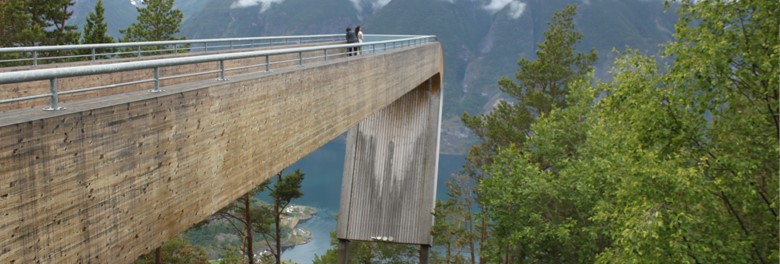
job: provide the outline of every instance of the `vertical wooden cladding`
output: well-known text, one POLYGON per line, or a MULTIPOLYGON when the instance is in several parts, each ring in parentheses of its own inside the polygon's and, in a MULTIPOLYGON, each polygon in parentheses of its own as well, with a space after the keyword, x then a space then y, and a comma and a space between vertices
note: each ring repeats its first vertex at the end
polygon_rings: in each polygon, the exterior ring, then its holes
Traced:
MULTIPOLYGON (((66 111, 50 112, 33 109, 0 114, 0 263, 128 263, 223 207, 266 179, 350 128, 376 111, 382 109, 440 71, 441 50, 439 44, 428 44, 419 47, 343 60, 330 60, 326 63, 231 77, 229 81, 208 81, 164 87, 165 93, 134 93, 108 96, 71 103, 66 111)), ((310 177, 317 177, 316 172, 307 172, 310 177)))
POLYGON ((432 241, 430 232, 432 227, 438 157, 441 104, 442 97, 438 75, 430 80, 423 83, 389 106, 364 120, 349 131, 342 189, 337 238, 352 240, 378 240, 399 243, 431 245, 432 241))

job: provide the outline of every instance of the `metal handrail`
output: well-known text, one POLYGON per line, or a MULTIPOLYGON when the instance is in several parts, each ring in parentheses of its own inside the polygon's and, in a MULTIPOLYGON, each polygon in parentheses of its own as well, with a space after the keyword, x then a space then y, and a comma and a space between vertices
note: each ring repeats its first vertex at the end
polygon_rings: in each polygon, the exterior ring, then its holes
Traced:
POLYGON ((97 53, 96 51, 102 49, 123 49, 134 48, 134 51, 122 52, 122 54, 136 54, 136 56, 141 56, 145 53, 151 53, 163 51, 196 50, 202 51, 215 50, 221 48, 226 48, 231 50, 236 48, 297 44, 320 42, 337 41, 345 39, 343 34, 323 34, 318 35, 284 36, 233 38, 182 40, 166 41, 144 42, 128 42, 93 44, 67 45, 20 47, 12 47, 0 48, 0 54, 17 53, 29 53, 32 57, 19 58, 0 60, 0 63, 8 62, 31 61, 33 66, 37 66, 39 61, 46 60, 51 60, 72 57, 91 57, 92 62, 103 56, 118 54, 114 52, 97 53), (66 51, 68 50, 88 50, 91 54, 85 54, 69 56, 40 57, 39 54, 43 52, 51 52, 66 51), (141 48, 150 46, 173 46, 173 48, 165 48, 162 50, 144 50, 141 48), (203 44, 203 47, 185 47, 194 44, 203 44), (249 42, 249 44, 234 45, 243 42, 249 42), (209 45, 209 44, 224 44, 222 45, 209 45))
POLYGON ((146 82, 154 82, 154 89, 150 92, 161 92, 159 85, 161 80, 197 75, 192 74, 162 78, 159 75, 159 68, 163 67, 210 62, 219 62, 219 70, 198 74, 219 73, 219 80, 226 80, 225 71, 251 67, 263 67, 266 72, 270 71, 270 56, 288 54, 298 54, 298 59, 274 63, 286 63, 297 61, 299 65, 303 65, 306 60, 323 58, 325 62, 330 57, 347 55, 344 53, 328 54, 327 50, 338 49, 343 49, 355 47, 365 47, 364 53, 374 53, 391 49, 406 47, 437 41, 436 36, 396 36, 404 38, 399 39, 348 44, 338 44, 318 46, 242 52, 206 55, 116 63, 107 64, 78 66, 8 72, 0 72, 0 84, 4 84, 45 80, 50 80, 50 93, 46 94, 7 99, 0 99, 0 104, 36 99, 44 97, 50 97, 51 105, 44 110, 58 110, 65 109, 58 105, 58 98, 60 94, 71 94, 146 82), (58 92, 57 80, 62 78, 136 70, 153 69, 153 79, 101 86, 63 92, 58 92), (244 66, 231 69, 224 67, 224 60, 264 57, 265 63, 249 66, 244 66), (303 52, 322 51, 322 56, 303 58, 303 52))

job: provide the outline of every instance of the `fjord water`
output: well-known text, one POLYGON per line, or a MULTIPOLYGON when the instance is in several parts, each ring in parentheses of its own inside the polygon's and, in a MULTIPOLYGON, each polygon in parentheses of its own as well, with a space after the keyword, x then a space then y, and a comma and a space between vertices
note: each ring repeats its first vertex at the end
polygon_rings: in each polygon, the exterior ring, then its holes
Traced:
MULTIPOLYGON (((290 172, 298 168, 306 174, 301 188, 304 195, 292 203, 315 207, 319 213, 313 218, 299 225, 312 232, 313 238, 311 242, 283 251, 283 258, 299 263, 311 263, 315 255, 323 255, 330 246, 330 232, 335 231, 336 225, 336 217, 338 212, 345 152, 344 139, 337 138, 290 166, 285 172, 290 172)), ((460 155, 440 155, 437 188, 437 199, 447 199, 445 183, 451 174, 459 171, 464 162, 464 157, 460 155)))

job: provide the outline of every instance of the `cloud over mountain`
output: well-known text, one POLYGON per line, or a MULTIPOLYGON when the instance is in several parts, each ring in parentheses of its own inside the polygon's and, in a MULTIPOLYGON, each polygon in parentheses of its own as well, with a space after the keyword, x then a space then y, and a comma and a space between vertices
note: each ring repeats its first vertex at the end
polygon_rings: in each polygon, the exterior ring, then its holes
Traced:
POLYGON ((491 0, 488 4, 483 6, 484 9, 492 14, 502 10, 508 7, 509 9, 509 16, 514 19, 518 18, 522 15, 525 10, 526 4, 517 0, 491 0))
POLYGON ((279 4, 283 2, 285 0, 237 0, 231 4, 230 8, 243 8, 258 5, 260 5, 261 8, 260 13, 264 12, 270 8, 272 4, 279 4))

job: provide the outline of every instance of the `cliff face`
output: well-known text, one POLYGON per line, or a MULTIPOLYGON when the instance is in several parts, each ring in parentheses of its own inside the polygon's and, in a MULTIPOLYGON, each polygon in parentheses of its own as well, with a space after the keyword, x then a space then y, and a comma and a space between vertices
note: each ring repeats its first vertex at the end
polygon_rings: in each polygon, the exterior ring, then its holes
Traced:
MULTIPOLYGON (((662 1, 642 0, 447 0, 328 0, 324 1, 304 0, 179 0, 174 4, 185 13, 181 34, 191 39, 204 38, 341 33, 348 26, 362 25, 366 34, 436 34, 443 45, 445 61, 445 90, 443 151, 451 153, 463 153, 468 143, 468 133, 459 122, 459 117, 463 112, 476 113, 490 111, 492 105, 504 96, 497 88, 497 80, 502 76, 513 78, 519 57, 534 58, 537 43, 541 41, 549 19, 555 11, 573 3, 578 5, 577 28, 585 35, 579 47, 583 50, 597 49, 600 57, 595 75, 602 80, 610 78, 608 71, 612 64, 612 50, 630 47, 649 53, 657 52, 659 44, 669 41, 676 17, 673 11, 664 12, 662 1)), ((124 28, 135 20, 135 7, 127 1, 105 1, 109 29, 118 35, 118 28, 124 28)), ((77 0, 74 21, 83 24, 84 17, 93 7, 96 0, 77 0)))

